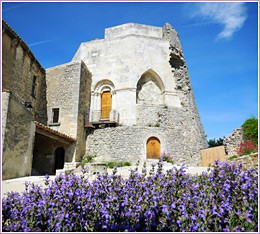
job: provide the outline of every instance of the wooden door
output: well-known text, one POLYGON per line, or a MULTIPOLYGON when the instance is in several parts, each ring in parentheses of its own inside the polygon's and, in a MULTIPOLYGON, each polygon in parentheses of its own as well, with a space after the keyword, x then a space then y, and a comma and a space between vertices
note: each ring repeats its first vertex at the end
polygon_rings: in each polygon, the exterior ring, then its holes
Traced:
POLYGON ((111 91, 106 91, 102 93, 101 100, 101 119, 110 119, 110 114, 112 107, 112 96, 110 92, 111 91))
POLYGON ((147 151, 147 158, 154 159, 158 159, 160 156, 160 143, 159 139, 156 138, 156 137, 152 137, 148 139, 146 147, 147 151))

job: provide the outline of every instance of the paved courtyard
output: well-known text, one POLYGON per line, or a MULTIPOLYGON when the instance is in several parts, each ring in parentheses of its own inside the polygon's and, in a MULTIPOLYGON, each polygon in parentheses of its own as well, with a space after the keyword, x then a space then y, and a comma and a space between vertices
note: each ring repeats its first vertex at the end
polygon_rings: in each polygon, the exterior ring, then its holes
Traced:
MULTIPOLYGON (((46 186, 44 184, 45 176, 27 176, 29 177, 24 177, 7 180, 2 181, 2 188, 1 186, 2 197, 8 192, 14 191, 17 192, 23 192, 25 189, 25 183, 27 182, 31 182, 42 186, 46 186)), ((201 174, 202 172, 207 171, 207 167, 188 167, 185 172, 193 175, 197 174, 201 174)), ((122 167, 117 169, 117 174, 121 174, 123 178, 127 178, 130 174, 130 169, 133 169, 137 167, 135 166, 131 166, 127 167, 122 167)), ((170 164, 166 164, 163 168, 164 171, 171 169, 174 166, 170 164)), ((108 168, 107 170, 108 174, 112 174, 113 170, 108 168)), ((152 166, 151 165, 147 165, 147 172, 148 170, 148 173, 152 166)), ((89 176, 89 180, 93 180, 96 176, 89 176)), ((138 166, 138 171, 141 172, 142 170, 142 166, 138 166)), ((52 181, 56 176, 54 175, 49 177, 52 181)), ((76 172, 76 174, 80 175, 83 173, 81 172, 76 172)), ((174 167, 180 168, 180 166, 176 166, 174 167)), ((155 166, 155 170, 156 168, 158 166, 155 166)))

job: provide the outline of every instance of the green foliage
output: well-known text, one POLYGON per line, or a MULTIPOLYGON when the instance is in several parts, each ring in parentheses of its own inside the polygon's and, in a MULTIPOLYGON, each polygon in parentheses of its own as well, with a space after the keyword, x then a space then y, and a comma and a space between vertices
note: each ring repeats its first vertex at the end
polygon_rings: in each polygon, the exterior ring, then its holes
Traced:
POLYGON ((84 155, 81 162, 81 165, 84 169, 84 165, 87 163, 92 163, 93 162, 95 157, 97 156, 95 155, 85 154, 87 155, 84 155))
POLYGON ((131 166, 131 162, 125 161, 110 161, 112 162, 107 162, 107 166, 110 168, 113 168, 117 166, 118 167, 120 167, 131 166))
POLYGON ((231 155, 233 156, 229 156, 228 159, 228 160, 232 160, 237 158, 237 155, 231 155))
POLYGON ((210 139, 208 142, 208 145, 211 149, 211 147, 222 146, 223 144, 223 138, 219 138, 218 140, 215 140, 215 137, 214 139, 210 139))
POLYGON ((251 117, 245 121, 241 127, 242 127, 243 131, 244 140, 250 140, 254 142, 256 144, 258 144, 258 119, 254 117, 251 117))

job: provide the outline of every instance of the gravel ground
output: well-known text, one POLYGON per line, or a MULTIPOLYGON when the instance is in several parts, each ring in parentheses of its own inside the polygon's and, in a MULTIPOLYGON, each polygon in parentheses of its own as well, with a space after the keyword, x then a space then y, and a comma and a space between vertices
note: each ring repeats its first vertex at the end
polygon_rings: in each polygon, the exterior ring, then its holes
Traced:
MULTIPOLYGON (((8 192, 14 191, 17 192, 23 192, 25 189, 25 183, 28 182, 32 182, 39 185, 45 186, 44 184, 44 180, 45 176, 30 176, 28 177, 24 177, 7 180, 2 181, 1 191, 2 197, 8 192)), ((191 175, 200 174, 204 171, 207 171, 207 167, 188 167, 186 171, 186 173, 193 174, 191 175)), ((117 174, 121 174, 123 178, 127 178, 128 177, 130 173, 130 169, 132 169, 137 168, 134 166, 129 166, 131 167, 126 167, 118 168, 117 170, 117 174)), ((165 171, 171 169, 173 166, 170 164, 168 164, 163 167, 164 172, 165 171)), ((96 176, 88 176, 89 180, 93 180, 96 176)), ((112 174, 113 169, 108 169, 108 174, 112 174)), ((147 171, 151 170, 151 165, 147 165, 147 171)), ((142 171, 142 167, 140 166, 139 165, 138 170, 140 172, 142 171)), ((52 180, 56 177, 54 176, 50 176, 50 179, 52 180)), ((83 172, 79 172, 76 174, 81 175, 82 173, 83 172)), ((178 168, 181 166, 175 166, 178 168)))

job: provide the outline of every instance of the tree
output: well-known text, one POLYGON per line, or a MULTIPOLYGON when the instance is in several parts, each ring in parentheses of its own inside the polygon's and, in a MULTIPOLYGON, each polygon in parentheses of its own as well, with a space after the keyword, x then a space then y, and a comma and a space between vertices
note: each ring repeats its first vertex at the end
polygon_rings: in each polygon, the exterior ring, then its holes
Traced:
POLYGON ((210 139, 208 142, 208 144, 209 148, 223 145, 223 138, 219 138, 216 142, 215 137, 214 139, 210 139))
POLYGON ((249 118, 243 123, 241 127, 242 127, 243 133, 243 137, 246 142, 246 140, 253 141, 257 146, 258 142, 258 119, 254 117, 250 117, 252 118, 249 118))

